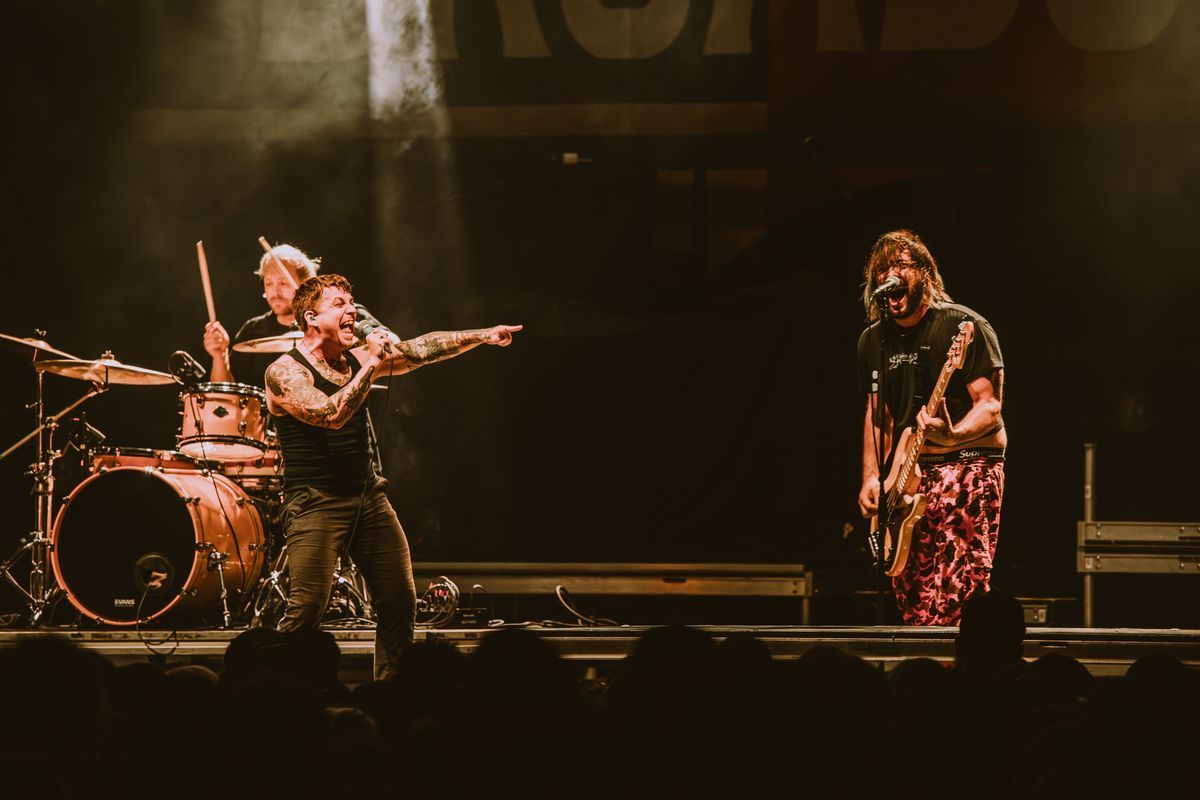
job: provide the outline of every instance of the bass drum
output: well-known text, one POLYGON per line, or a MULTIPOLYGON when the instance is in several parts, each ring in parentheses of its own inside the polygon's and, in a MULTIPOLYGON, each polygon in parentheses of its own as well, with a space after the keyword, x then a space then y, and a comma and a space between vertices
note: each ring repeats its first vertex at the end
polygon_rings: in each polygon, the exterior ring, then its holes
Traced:
POLYGON ((121 466, 96 473, 76 487, 60 510, 52 534, 51 561, 54 573, 70 602, 83 614, 102 623, 120 626, 144 624, 172 612, 203 625, 222 622, 221 582, 223 576, 229 612, 236 615, 245 605, 263 568, 265 556, 263 524, 259 512, 243 490, 229 479, 214 473, 121 466))

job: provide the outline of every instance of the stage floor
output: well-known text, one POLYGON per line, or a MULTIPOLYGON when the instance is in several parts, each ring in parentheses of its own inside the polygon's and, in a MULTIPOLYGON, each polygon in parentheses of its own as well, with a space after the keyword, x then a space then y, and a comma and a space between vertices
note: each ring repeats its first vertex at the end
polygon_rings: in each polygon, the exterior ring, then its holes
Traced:
MULTIPOLYGON (((953 661, 956 628, 777 626, 731 625, 696 626, 719 638, 736 633, 751 633, 767 644, 776 658, 791 659, 819 646, 833 646, 887 669, 906 658, 927 657, 942 661, 953 661)), ((1094 676, 1119 676, 1140 656, 1158 652, 1168 653, 1200 669, 1200 630, 1107 628, 1030 628, 1025 639, 1025 657, 1030 660, 1055 651, 1079 660, 1094 676)), ((0 648, 32 636, 61 635, 120 664, 155 659, 169 664, 204 663, 219 669, 226 646, 242 629, 214 630, 78 630, 74 628, 45 628, 34 630, 0 630, 0 648)), ((625 657, 648 626, 591 627, 519 625, 551 643, 565 659, 601 669, 625 657)), ((342 677, 349 684, 370 679, 374 636, 373 628, 330 627, 326 628, 336 637, 343 654, 342 677)), ((447 641, 466 653, 472 651, 489 628, 417 628, 416 641, 436 640, 447 641)))

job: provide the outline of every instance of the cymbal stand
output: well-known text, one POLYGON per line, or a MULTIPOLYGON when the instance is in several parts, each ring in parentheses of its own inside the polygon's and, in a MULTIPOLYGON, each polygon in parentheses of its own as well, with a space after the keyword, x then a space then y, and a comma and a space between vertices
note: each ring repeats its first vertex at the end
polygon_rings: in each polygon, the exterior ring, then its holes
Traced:
POLYGON ((21 540, 20 546, 0 567, 0 572, 26 599, 30 613, 30 625, 35 626, 43 621, 43 616, 61 594, 61 589, 49 573, 48 557, 51 547, 48 530, 53 523, 54 463, 62 454, 53 450, 53 436, 61 419, 89 399, 109 390, 108 383, 96 383, 81 397, 51 417, 45 417, 44 397, 43 392, 44 372, 37 369, 37 396, 34 404, 39 424, 35 429, 0 454, 0 461, 37 436, 37 460, 25 473, 34 479, 34 494, 36 498, 36 529, 21 540), (20 583, 13 574, 13 567, 26 551, 30 556, 30 569, 27 588, 20 583))
POLYGON ((210 544, 207 562, 208 571, 217 571, 220 588, 220 598, 222 609, 223 629, 229 629, 231 621, 231 616, 228 604, 228 593, 224 575, 224 563, 227 558, 227 554, 217 550, 210 544))

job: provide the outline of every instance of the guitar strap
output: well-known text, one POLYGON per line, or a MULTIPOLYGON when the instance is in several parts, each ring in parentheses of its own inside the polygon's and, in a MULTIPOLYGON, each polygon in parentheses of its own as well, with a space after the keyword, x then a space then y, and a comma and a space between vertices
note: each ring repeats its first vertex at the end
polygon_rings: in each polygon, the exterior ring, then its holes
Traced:
MULTIPOLYGON (((897 353, 915 354, 916 359, 912 364, 912 393, 911 406, 914 416, 914 426, 916 412, 924 403, 929 391, 925 376, 929 347, 928 343, 930 324, 929 314, 933 313, 935 309, 931 309, 918 325, 916 329, 906 335, 894 321, 890 321, 890 338, 895 344, 897 353)), ((897 452, 902 426, 895 426, 889 452, 884 463, 883 474, 888 474, 893 466, 897 452)), ((891 379, 899 381, 899 374, 891 379)))

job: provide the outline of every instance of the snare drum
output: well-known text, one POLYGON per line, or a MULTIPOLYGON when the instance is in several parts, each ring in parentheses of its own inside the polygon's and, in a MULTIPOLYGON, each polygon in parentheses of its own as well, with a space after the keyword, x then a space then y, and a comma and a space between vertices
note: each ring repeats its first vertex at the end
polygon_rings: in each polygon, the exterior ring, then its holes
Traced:
POLYGON ((144 624, 172 611, 190 611, 190 617, 202 622, 220 622, 224 613, 221 600, 223 582, 228 610, 236 615, 252 593, 265 561, 263 524, 259 511, 239 485, 213 472, 118 466, 94 473, 71 492, 58 515, 52 532, 51 566, 69 601, 83 614, 102 623, 120 626, 144 624))
POLYGON ((204 460, 227 461, 241 461, 257 459, 268 449, 268 434, 265 392, 260 388, 238 383, 199 383, 181 393, 181 409, 182 421, 177 448, 187 455, 204 460))
POLYGON ((198 459, 177 451, 169 451, 144 448, 116 447, 104 447, 94 449, 88 471, 90 474, 103 473, 118 467, 135 467, 162 470, 185 470, 198 471, 205 468, 205 464, 198 459))

